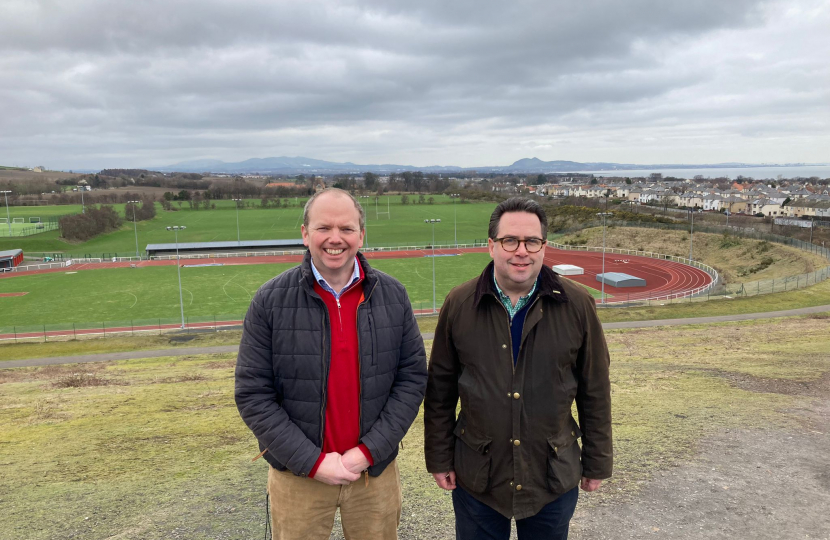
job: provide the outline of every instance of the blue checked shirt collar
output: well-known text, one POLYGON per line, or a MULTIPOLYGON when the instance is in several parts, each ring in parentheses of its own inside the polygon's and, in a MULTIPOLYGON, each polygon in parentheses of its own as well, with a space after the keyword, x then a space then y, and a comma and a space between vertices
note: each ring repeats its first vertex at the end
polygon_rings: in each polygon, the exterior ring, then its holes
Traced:
POLYGON ((312 258, 311 263, 312 271, 315 279, 322 288, 333 295, 338 300, 343 292, 347 291, 352 285, 360 279, 360 266, 357 257, 354 258, 354 266, 352 278, 347 285, 341 291, 337 292, 328 284, 316 268, 312 258))
POLYGON ((499 286, 495 278, 495 271, 493 274, 493 282, 500 300, 506 309, 509 315, 511 321, 520 310, 525 307, 536 291, 538 284, 538 277, 529 293, 525 296, 521 296, 514 307, 510 298, 505 294, 503 292, 499 286))

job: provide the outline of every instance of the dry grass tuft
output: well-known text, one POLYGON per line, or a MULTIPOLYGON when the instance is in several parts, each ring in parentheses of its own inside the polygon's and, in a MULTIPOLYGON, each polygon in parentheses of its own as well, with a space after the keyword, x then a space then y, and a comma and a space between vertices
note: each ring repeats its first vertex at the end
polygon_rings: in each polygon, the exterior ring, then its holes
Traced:
POLYGON ((99 376, 93 373, 74 373, 60 378, 52 383, 52 387, 57 388, 77 388, 103 386, 119 385, 123 386, 128 384, 127 382, 115 379, 110 379, 99 376))

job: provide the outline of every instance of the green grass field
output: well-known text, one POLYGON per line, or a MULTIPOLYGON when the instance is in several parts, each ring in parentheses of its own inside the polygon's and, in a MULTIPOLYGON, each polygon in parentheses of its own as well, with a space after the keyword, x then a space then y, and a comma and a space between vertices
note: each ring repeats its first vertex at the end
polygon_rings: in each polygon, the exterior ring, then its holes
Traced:
MULTIPOLYGON (((375 214, 374 199, 361 199, 366 209, 368 246, 426 245, 432 243, 432 227, 424 223, 424 219, 440 218, 443 222, 435 226, 435 241, 438 245, 455 243, 457 223, 457 237, 460 244, 486 239, 487 224, 495 203, 452 203, 448 197, 436 196, 436 204, 400 204, 400 196, 390 196, 390 216, 375 214)), ((139 250, 143 253, 145 245, 152 243, 173 243, 173 234, 165 229, 169 225, 182 225, 188 228, 179 235, 179 242, 200 242, 237 240, 237 215, 233 201, 216 201, 217 208, 213 210, 191 210, 185 202, 179 211, 166 212, 157 204, 157 216, 152 220, 137 223, 139 250)), ((0 237, 0 250, 21 248, 26 252, 60 253, 97 256, 102 254, 128 256, 135 254, 135 240, 133 222, 125 222, 121 229, 80 244, 70 244, 61 240, 58 231, 47 232, 31 237, 10 239, 0 237)), ((287 208, 260 208, 258 200, 248 200, 256 207, 239 209, 239 235, 242 240, 299 239, 303 199, 291 199, 287 208)), ((58 207, 12 207, 12 217, 44 216, 45 210, 55 211, 55 215, 80 212, 80 206, 62 206, 58 207)), ((386 197, 381 197, 378 211, 386 211, 386 197)), ((116 210, 123 215, 125 205, 113 205, 116 210)), ((410 195, 410 201, 418 198, 410 195)))
MULTIPOLYGON (((59 272, 0 279, 0 293, 27 292, 25 296, 0 298, 0 333, 27 331, 25 327, 46 324, 51 327, 75 323, 109 322, 108 326, 156 324, 158 319, 175 319, 180 317, 178 285, 175 266, 133 268, 59 272)), ((185 268, 181 269, 185 316, 195 321, 214 316, 242 318, 247 309, 253 294, 264 283, 294 264, 272 264, 185 268)), ((432 308, 432 257, 405 259, 376 259, 371 262, 372 266, 397 278, 406 286, 415 310, 432 308)), ((436 257, 436 298, 439 306, 451 288, 478 275, 490 260, 489 254, 470 253, 454 257, 436 257)))

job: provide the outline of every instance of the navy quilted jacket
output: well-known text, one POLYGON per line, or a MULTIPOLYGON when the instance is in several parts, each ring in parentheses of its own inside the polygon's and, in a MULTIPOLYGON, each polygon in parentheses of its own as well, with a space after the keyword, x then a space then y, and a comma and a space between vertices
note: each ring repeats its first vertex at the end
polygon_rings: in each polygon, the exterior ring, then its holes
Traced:
MULTIPOLYGON (((308 251, 301 265, 276 276, 257 291, 246 314, 235 374, 235 398, 240 415, 256 437, 268 463, 279 470, 287 469, 303 477, 310 472, 321 452, 324 427, 327 381, 331 350, 328 311, 315 289, 308 251)), ((423 342, 405 288, 395 279, 370 267, 362 254, 357 254, 364 271, 364 300, 358 308, 360 386, 360 440, 371 452, 375 464, 369 468, 369 475, 378 476, 396 456, 399 443, 416 417, 425 392, 427 368, 423 342)))

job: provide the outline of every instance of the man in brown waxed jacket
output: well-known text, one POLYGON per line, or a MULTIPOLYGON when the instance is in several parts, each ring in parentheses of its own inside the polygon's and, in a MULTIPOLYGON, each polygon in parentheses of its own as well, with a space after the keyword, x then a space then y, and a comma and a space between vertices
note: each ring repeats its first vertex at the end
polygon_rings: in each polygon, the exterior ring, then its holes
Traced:
POLYGON ((424 404, 426 465, 440 487, 452 491, 458 540, 509 539, 511 518, 515 518, 519 539, 566 539, 580 484, 584 491, 594 491, 612 472, 611 409, 608 350, 592 297, 579 285, 561 278, 543 264, 547 223, 544 210, 533 200, 515 198, 502 202, 491 215, 488 244, 493 261, 479 277, 452 289, 441 309, 430 360, 428 385, 424 404), (572 417, 571 406, 576 401, 579 423, 572 417), (456 408, 460 397, 461 409, 456 419, 456 408))

